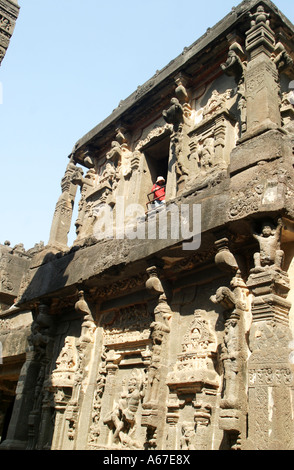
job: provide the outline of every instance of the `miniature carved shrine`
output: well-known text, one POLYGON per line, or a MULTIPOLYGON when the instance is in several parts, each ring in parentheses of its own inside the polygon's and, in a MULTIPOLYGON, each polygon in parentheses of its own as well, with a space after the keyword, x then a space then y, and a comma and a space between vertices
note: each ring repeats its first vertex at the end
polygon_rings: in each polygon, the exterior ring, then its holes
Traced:
POLYGON ((27 252, 21 244, 12 248, 8 242, 0 246, 0 338, 2 363, 0 367, 0 421, 1 449, 104 450, 257 450, 294 449, 294 257, 294 94, 294 27, 270 0, 245 0, 178 57, 121 103, 109 117, 76 143, 67 163, 47 245, 39 244, 27 252), (158 209, 147 197, 159 176, 164 183, 165 200, 158 209), (76 229, 76 240, 68 247, 68 233, 73 225, 76 229), (78 208, 77 219, 73 220, 74 203, 78 208))

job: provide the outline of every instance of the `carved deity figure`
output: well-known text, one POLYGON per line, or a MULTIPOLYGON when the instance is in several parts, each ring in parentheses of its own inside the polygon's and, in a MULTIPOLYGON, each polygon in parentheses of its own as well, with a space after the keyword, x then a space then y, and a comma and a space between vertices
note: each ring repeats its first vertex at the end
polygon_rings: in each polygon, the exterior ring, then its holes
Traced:
POLYGON ((87 302, 85 301, 84 292, 85 291, 79 291, 78 295, 79 299, 76 303, 75 306, 75 310, 83 316, 82 328, 81 333, 81 341, 85 342, 91 342, 92 338, 92 336, 96 328, 95 325, 92 314, 87 302))
POLYGON ((222 408, 235 408, 238 398, 237 387, 237 376, 239 372, 239 350, 240 352, 238 333, 238 321, 234 318, 230 318, 226 323, 224 341, 221 347, 221 360, 222 358, 225 374, 225 385, 224 396, 221 405, 222 408))
POLYGON ((223 93, 221 95, 217 90, 213 90, 211 96, 203 109, 203 116, 205 117, 214 113, 225 106, 227 100, 231 98, 232 92, 230 88, 223 93))
POLYGON ((175 126, 179 126, 183 121, 183 109, 178 99, 176 98, 172 98, 171 101, 171 105, 169 109, 164 111, 162 113, 165 120, 168 124, 172 124, 175 126))
POLYGON ((112 141, 111 146, 111 150, 107 153, 106 158, 108 160, 112 161, 115 165, 116 166, 120 163, 122 150, 121 152, 121 147, 120 143, 116 141, 112 141))
POLYGON ((198 152, 199 157, 199 161, 202 171, 203 169, 206 173, 213 165, 214 153, 215 152, 214 145, 214 138, 206 138, 198 152))
POLYGON ((137 418, 136 416, 141 399, 143 395, 142 391, 143 385, 143 381, 139 371, 134 371, 129 380, 126 391, 123 391, 117 404, 112 411, 108 414, 104 420, 104 424, 107 424, 114 429, 114 433, 113 438, 115 443, 121 446, 140 448, 140 444, 134 440, 137 427, 137 418))
POLYGON ((196 450, 195 445, 194 447, 195 433, 195 427, 193 423, 187 422, 183 422, 181 432, 182 430, 182 435, 180 439, 180 444, 181 450, 196 450))
POLYGON ((261 270, 268 266, 273 266, 277 268, 281 269, 284 257, 284 252, 280 248, 280 242, 282 227, 282 222, 280 218, 276 227, 271 223, 265 221, 262 226, 261 234, 253 233, 254 238, 258 241, 260 248, 259 252, 255 253, 254 257, 255 265, 255 271, 261 270))
POLYGON ((113 163, 109 161, 106 162, 105 168, 100 178, 100 183, 107 181, 111 183, 114 180, 116 173, 113 163))
POLYGON ((74 338, 72 337, 66 337, 64 346, 61 352, 56 361, 56 370, 67 371, 72 370, 75 368, 77 361, 75 345, 74 338))
POLYGON ((161 346, 154 344, 152 351, 152 356, 151 361, 148 372, 148 380, 146 398, 146 403, 154 402, 158 396, 159 387, 160 383, 160 376, 161 354, 161 346))
POLYGON ((239 81, 243 73, 243 65, 239 57, 236 52, 232 49, 230 49, 228 53, 228 55, 227 59, 225 63, 221 64, 221 68, 226 75, 235 77, 237 82, 239 81))
POLYGON ((251 18, 251 27, 252 27, 262 22, 267 23, 265 24, 270 25, 270 20, 269 22, 270 14, 265 12, 264 8, 261 4, 260 6, 258 6, 256 13, 253 14, 249 13, 249 17, 251 18))

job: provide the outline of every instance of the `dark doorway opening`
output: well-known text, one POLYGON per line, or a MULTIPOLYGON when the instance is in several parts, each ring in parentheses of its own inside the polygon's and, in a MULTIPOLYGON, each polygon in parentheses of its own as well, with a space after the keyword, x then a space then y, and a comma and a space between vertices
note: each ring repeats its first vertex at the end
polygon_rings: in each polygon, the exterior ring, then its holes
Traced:
POLYGON ((163 138, 159 139, 148 146, 144 150, 145 155, 152 183, 155 183, 157 177, 162 176, 167 182, 168 172, 169 157, 170 145, 170 140, 169 136, 164 136, 163 138))
MULTIPOLYGON (((6 406, 4 419, 2 425, 2 429, 0 433, 1 434, 0 443, 0 444, 6 440, 9 426, 12 415, 15 399, 15 397, 9 397, 9 402, 6 406)), ((5 398, 3 401, 3 405, 5 402, 5 398)), ((7 400, 8 402, 8 397, 7 400)))

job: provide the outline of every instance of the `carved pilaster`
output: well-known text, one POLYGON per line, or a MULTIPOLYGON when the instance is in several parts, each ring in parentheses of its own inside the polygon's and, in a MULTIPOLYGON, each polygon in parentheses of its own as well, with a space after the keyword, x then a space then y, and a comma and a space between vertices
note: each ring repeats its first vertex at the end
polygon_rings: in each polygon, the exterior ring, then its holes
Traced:
POLYGON ((229 287, 221 287, 217 290, 216 295, 211 297, 212 303, 219 304, 224 308, 225 328, 220 357, 222 361, 224 373, 222 399, 220 404, 219 427, 228 434, 231 447, 237 448, 237 440, 245 441, 246 437, 246 415, 247 409, 246 384, 244 381, 244 377, 248 355, 248 348, 246 342, 246 329, 250 308, 249 291, 241 275, 237 261, 232 253, 229 251, 227 238, 215 243, 219 250, 216 256, 216 264, 227 272, 231 272, 233 276, 229 287))
POLYGON ((35 390, 33 406, 28 419, 28 439, 27 450, 42 449, 46 443, 45 428, 49 426, 52 419, 51 399, 50 388, 49 384, 51 371, 51 364, 53 348, 54 326, 54 319, 49 313, 49 306, 43 303, 39 305, 37 317, 32 326, 32 334, 29 339, 34 355, 35 360, 39 365, 39 371, 35 386, 35 390))
POLYGON ((256 12, 251 15, 252 20, 250 29, 246 34, 246 51, 248 55, 248 65, 245 74, 245 95, 247 111, 247 129, 241 140, 242 141, 271 129, 276 129, 281 127, 281 118, 279 106, 279 80, 277 68, 272 57, 275 47, 275 36, 270 26, 269 14, 265 11, 263 6, 259 6, 256 12))
MULTIPOLYGON (((167 391, 165 386, 165 382, 167 374, 167 362, 168 344, 170 329, 170 321, 172 314, 169 304, 171 294, 168 283, 161 282, 158 276, 159 271, 155 265, 147 270, 149 278, 146 282, 146 287, 154 296, 153 309, 155 320, 151 325, 151 335, 152 345, 151 358, 147 373, 147 379, 146 392, 143 404, 142 421, 142 426, 146 426, 149 430, 147 434, 151 432, 156 434, 156 446, 160 447, 163 435, 162 417, 166 410, 165 406, 167 391)), ((155 446, 155 441, 153 436, 153 446, 155 446)))
POLYGON ((77 189, 77 185, 72 182, 72 178, 75 173, 79 171, 71 159, 70 163, 68 165, 64 176, 61 182, 62 193, 57 202, 52 222, 49 240, 48 244, 63 250, 67 247, 68 239, 68 234, 70 230, 73 210, 74 203, 77 189))
POLYGON ((248 372, 249 376, 248 387, 249 412, 248 433, 248 448, 262 450, 285 450, 293 447, 293 409, 291 397, 294 384, 293 377, 293 367, 289 359, 291 351, 292 336, 289 327, 289 312, 291 305, 286 298, 289 291, 289 281, 287 273, 282 270, 283 253, 280 249, 281 233, 281 221, 275 224, 265 221, 262 225, 262 231, 260 235, 255 235, 259 243, 259 251, 255 255, 255 267, 251 271, 247 284, 253 296, 252 307, 252 324, 249 339, 249 345, 251 353, 248 363, 248 372))
POLYGON ((64 346, 56 362, 57 367, 52 374, 52 386, 55 396, 55 409, 56 413, 55 426, 55 431, 52 448, 56 450, 64 448, 67 449, 73 449, 77 438, 78 424, 83 401, 88 384, 89 368, 94 342, 94 336, 96 328, 90 308, 85 299, 83 291, 79 291, 78 295, 79 299, 75 305, 75 311, 81 315, 81 334, 79 338, 70 337, 66 337, 64 346))

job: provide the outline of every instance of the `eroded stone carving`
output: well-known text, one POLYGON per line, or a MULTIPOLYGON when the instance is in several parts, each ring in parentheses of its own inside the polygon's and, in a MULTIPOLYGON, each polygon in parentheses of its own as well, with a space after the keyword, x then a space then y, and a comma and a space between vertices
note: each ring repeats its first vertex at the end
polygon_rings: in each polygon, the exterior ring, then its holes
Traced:
POLYGON ((142 394, 144 379, 140 370, 134 370, 129 378, 126 389, 121 394, 119 401, 112 411, 104 419, 104 424, 108 424, 110 428, 114 429, 113 440, 114 444, 118 444, 119 447, 124 448, 133 449, 131 448, 137 449, 142 447, 142 443, 140 443, 136 440, 135 435, 137 427, 137 418, 138 408, 143 395, 142 394))
POLYGON ((98 373, 94 395, 92 414, 92 420, 90 428, 88 443, 90 446, 98 443, 98 439, 100 435, 101 430, 100 423, 101 411, 103 394, 105 389, 106 377, 107 373, 106 366, 106 356, 105 349, 102 353, 98 373))
POLYGON ((67 337, 65 340, 65 343, 56 361, 56 368, 52 374, 52 384, 55 389, 56 387, 56 394, 60 394, 60 389, 63 387, 73 387, 74 383, 74 375, 76 371, 78 364, 78 359, 75 341, 75 338, 71 337, 67 337))
POLYGON ((151 361, 148 370, 148 380, 146 394, 144 402, 145 407, 159 404, 158 403, 158 397, 161 375, 160 369, 162 364, 162 349, 165 337, 170 331, 169 323, 168 322, 170 315, 168 314, 163 314, 163 322, 153 322, 150 327, 152 332, 151 335, 153 345, 152 350, 151 361))
POLYGON ((74 183, 72 179, 74 175, 80 177, 82 170, 75 165, 72 155, 70 161, 67 166, 64 177, 61 182, 62 193, 57 202, 51 227, 49 245, 63 248, 67 247, 68 238, 68 234, 70 230, 73 209, 77 188, 77 184, 74 183))
MULTIPOLYGON (((293 271, 293 185, 292 124, 294 113, 290 94, 279 95, 293 77, 290 52, 291 27, 266 0, 247 17, 251 2, 245 2, 216 29, 219 39, 209 31, 197 46, 187 50, 171 68, 165 69, 123 103, 108 121, 85 136, 76 146, 61 184, 62 194, 56 208, 48 256, 43 245, 27 253, 22 245, 7 249, 12 257, 27 261, 17 305, 1 317, 2 338, 10 345, 16 340, 13 319, 23 320, 21 308, 32 308, 35 321, 18 387, 10 434, 32 449, 151 450, 188 451, 218 449, 253 449, 294 448, 293 417, 293 344, 289 326, 289 315, 293 293, 292 279, 285 271, 290 262, 293 271), (171 244, 161 240, 134 242, 103 239, 89 244, 103 207, 107 207, 115 217, 118 197, 143 205, 151 180, 162 173, 167 181, 167 199, 177 203, 201 203, 203 210, 203 237, 201 249, 185 254, 178 243, 171 244), (81 190, 75 247, 65 248, 75 191, 79 185, 81 190), (53 296, 49 317, 41 319, 46 307, 37 310, 38 301, 53 296), (250 234, 249 227, 253 219, 256 223, 256 233, 250 234), (226 60, 224 54, 226 39, 230 47, 226 60), (266 213, 275 219, 263 225, 266 213), (85 176, 78 164, 87 167, 85 176), (51 329, 49 319, 58 327, 51 329)), ((0 305, 7 309, 6 297, 14 299, 14 270, 1 258, 0 305)), ((5 376, 16 356, 1 365, 0 392, 14 393, 15 387, 6 385, 5 376)), ((9 26, 0 18, 3 32, 12 32, 9 26)))
POLYGON ((195 424, 190 422, 184 422, 182 425, 182 430, 181 428, 182 435, 180 441, 180 446, 182 450, 196 450, 194 440, 195 442, 195 424))
POLYGON ((281 238, 282 222, 280 218, 276 224, 263 221, 263 233, 256 236, 260 246, 260 252, 255 255, 255 267, 251 271, 247 284, 253 294, 252 309, 252 325, 250 330, 249 343, 251 354, 248 362, 249 386, 248 400, 250 409, 254 410, 249 419, 248 448, 257 449, 291 448, 293 444, 293 424, 288 399, 293 381, 293 374, 289 365, 289 358, 291 354, 292 335, 288 327, 290 303, 286 300, 289 289, 289 281, 287 273, 283 271, 283 252, 280 248, 281 238), (280 427, 279 436, 272 437, 271 429, 280 427), (265 403, 271 403, 270 407, 266 409, 265 403))
POLYGON ((91 342, 93 337, 93 334, 96 328, 92 314, 92 313, 86 301, 85 300, 84 293, 83 291, 79 291, 79 295, 78 293, 79 299, 75 305, 75 310, 80 313, 83 317, 81 336, 81 342, 91 342))
POLYGON ((183 109, 178 99, 176 98, 172 98, 171 101, 170 106, 167 110, 163 111, 163 116, 165 120, 168 124, 172 124, 177 130, 179 126, 179 125, 183 123, 183 109))
POLYGON ((50 387, 50 365, 52 357, 52 353, 54 332, 54 320, 49 313, 49 306, 46 304, 40 304, 38 315, 32 326, 32 334, 28 339, 30 352, 33 357, 33 361, 37 362, 39 366, 34 396, 33 406, 28 418, 28 437, 27 450, 38 448, 38 442, 41 448, 42 444, 43 429, 46 422, 46 414, 49 401, 49 407, 52 405, 50 397, 51 388, 50 387))
POLYGON ((182 351, 179 355, 173 371, 168 376, 167 382, 170 388, 183 391, 186 389, 195 391, 194 393, 206 385, 217 388, 219 384, 217 374, 214 367, 214 363, 216 356, 216 339, 212 333, 211 329, 208 322, 203 316, 207 313, 197 309, 194 314, 194 318, 182 343, 182 351))
POLYGON ((248 318, 250 310, 250 303, 249 290, 241 275, 239 264, 234 256, 230 251, 228 247, 228 239, 223 239, 215 243, 218 248, 218 253, 216 256, 216 262, 220 268, 231 273, 232 279, 230 283, 230 287, 220 287, 211 299, 213 303, 222 305, 224 310, 225 326, 223 341, 221 345, 220 359, 222 360, 224 376, 222 395, 220 406, 222 410, 219 419, 220 427, 230 436, 231 448, 239 448, 240 439, 246 439, 246 423, 244 420, 244 414, 247 408, 245 386, 242 374, 248 357, 248 346, 246 340, 246 335, 249 323, 248 318))
POLYGON ((152 346, 150 361, 147 371, 147 375, 146 392, 143 404, 142 421, 142 425, 147 427, 147 435, 150 436, 149 440, 149 444, 152 448, 156 448, 156 439, 159 422, 160 413, 163 409, 163 399, 160 398, 162 393, 165 397, 165 392, 162 386, 164 383, 167 372, 167 351, 170 328, 170 321, 172 316, 172 312, 169 303, 171 299, 171 291, 169 283, 159 279, 159 270, 157 266, 152 266, 146 270, 150 278, 146 282, 146 288, 153 294, 154 298, 153 310, 155 319, 150 325, 152 346))
POLYGON ((253 27, 262 22, 269 26, 270 24, 269 17, 270 19, 270 14, 266 12, 265 11, 263 6, 261 5, 257 7, 257 9, 255 13, 249 13, 249 17, 251 18, 251 27, 253 27))
POLYGON ((280 218, 276 227, 270 222, 268 221, 263 222, 262 227, 261 234, 253 233, 254 238, 259 242, 260 251, 254 254, 255 267, 254 271, 257 272, 264 269, 265 267, 270 266, 281 269, 284 257, 284 252, 280 248, 281 233, 283 224, 280 218))

